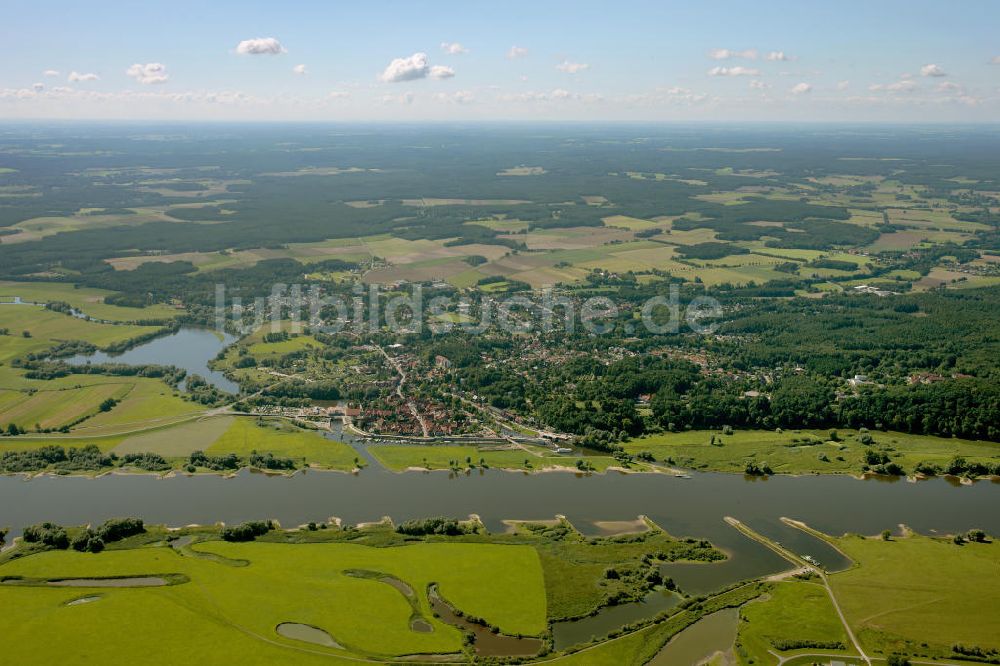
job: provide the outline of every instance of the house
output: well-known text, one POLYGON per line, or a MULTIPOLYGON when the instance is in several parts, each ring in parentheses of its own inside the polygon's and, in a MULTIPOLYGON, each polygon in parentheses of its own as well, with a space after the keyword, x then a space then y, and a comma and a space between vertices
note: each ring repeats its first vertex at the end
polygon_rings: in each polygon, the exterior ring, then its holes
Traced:
POLYGON ((857 374, 852 378, 847 380, 851 386, 857 386, 874 383, 866 376, 868 375, 861 374, 857 374))
POLYGON ((908 383, 912 385, 917 383, 926 385, 946 380, 944 376, 934 373, 925 372, 921 373, 916 373, 909 376, 908 383))
POLYGON ((452 362, 446 357, 442 355, 436 355, 434 360, 435 366, 444 369, 450 369, 452 366, 452 362))

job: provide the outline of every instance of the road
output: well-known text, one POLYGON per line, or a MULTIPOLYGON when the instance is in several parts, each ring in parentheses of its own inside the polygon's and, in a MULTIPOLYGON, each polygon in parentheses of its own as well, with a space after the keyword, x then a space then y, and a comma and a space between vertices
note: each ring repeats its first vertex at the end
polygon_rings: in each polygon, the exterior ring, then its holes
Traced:
POLYGON ((827 577, 825 571, 786 549, 782 546, 755 531, 737 519, 726 516, 725 521, 744 534, 765 546, 799 567, 817 574, 821 579, 836 612, 854 648, 862 660, 867 664, 871 666, 872 660, 865 652, 850 626, 838 602, 827 577))
POLYGON ((374 345, 395 369, 400 376, 400 380, 396 388, 396 392, 399 398, 405 402, 414 417, 420 425, 424 439, 429 437, 429 429, 425 420, 420 414, 415 403, 411 400, 407 400, 402 390, 407 378, 406 374, 401 365, 395 358, 390 356, 380 345, 374 345))

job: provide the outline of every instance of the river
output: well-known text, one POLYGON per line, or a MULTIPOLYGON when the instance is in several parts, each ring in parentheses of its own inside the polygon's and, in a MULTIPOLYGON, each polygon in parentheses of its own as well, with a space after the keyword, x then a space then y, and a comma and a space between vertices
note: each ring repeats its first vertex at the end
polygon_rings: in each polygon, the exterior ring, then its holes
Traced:
POLYGON ((0 525, 10 526, 15 537, 23 526, 47 520, 70 525, 97 522, 114 516, 135 515, 151 523, 178 525, 274 518, 287 527, 336 516, 351 524, 391 516, 395 521, 439 515, 456 516, 479 515, 490 530, 502 531, 504 519, 549 519, 561 513, 585 533, 598 534, 594 521, 622 520, 645 514, 673 535, 707 538, 731 555, 723 564, 668 564, 663 569, 686 593, 701 593, 733 581, 777 571, 787 567, 779 557, 725 524, 722 518, 729 514, 801 554, 810 554, 832 570, 846 565, 841 556, 823 543, 780 522, 781 515, 799 519, 824 532, 875 534, 903 523, 923 533, 962 531, 975 527, 1000 534, 1000 486, 988 481, 957 487, 943 479, 893 483, 840 476, 773 477, 763 480, 722 473, 693 473, 689 480, 658 474, 609 474, 585 476, 559 472, 536 474, 487 470, 464 474, 411 472, 398 474, 370 466, 357 475, 307 470, 286 478, 243 471, 231 479, 213 475, 158 477, 147 475, 107 475, 99 478, 43 476, 28 480, 18 476, 0 477, 0 525))

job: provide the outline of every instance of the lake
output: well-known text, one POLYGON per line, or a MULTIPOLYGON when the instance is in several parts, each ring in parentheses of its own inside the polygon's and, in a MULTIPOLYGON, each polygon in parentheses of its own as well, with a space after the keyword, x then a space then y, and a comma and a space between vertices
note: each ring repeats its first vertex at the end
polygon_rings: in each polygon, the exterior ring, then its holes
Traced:
POLYGON ((119 354, 109 354, 101 351, 88 355, 77 355, 63 360, 71 364, 102 363, 120 363, 134 365, 154 364, 163 365, 172 365, 185 370, 190 374, 198 374, 210 383, 220 389, 234 394, 239 392, 239 385, 225 377, 222 373, 209 369, 208 364, 222 350, 237 340, 229 334, 203 328, 185 327, 175 333, 159 337, 119 354))

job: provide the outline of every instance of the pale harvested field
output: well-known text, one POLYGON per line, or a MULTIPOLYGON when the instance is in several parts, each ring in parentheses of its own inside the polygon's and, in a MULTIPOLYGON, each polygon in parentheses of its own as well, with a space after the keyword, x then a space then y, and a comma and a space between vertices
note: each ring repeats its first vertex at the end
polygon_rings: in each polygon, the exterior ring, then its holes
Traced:
POLYGON ((455 205, 478 205, 482 206, 497 205, 515 205, 532 203, 531 201, 515 199, 460 199, 438 198, 421 198, 417 199, 402 199, 404 205, 424 207, 455 205))
POLYGON ((511 176, 518 177, 542 175, 548 172, 543 167, 537 166, 520 166, 516 167, 508 168, 496 173, 497 176, 511 176))
POLYGON ((607 227, 568 227, 570 228, 538 230, 526 234, 509 234, 501 237, 509 239, 525 242, 530 250, 571 250, 593 248, 615 241, 630 241, 634 237, 631 231, 607 227))
POLYGON ((374 284, 384 284, 398 281, 421 282, 445 280, 470 269, 470 265, 461 258, 455 257, 410 263, 380 268, 367 272, 362 278, 365 283, 374 284))
POLYGON ((229 429, 234 417, 212 417, 127 438, 112 450, 117 454, 153 452, 168 457, 186 456, 195 451, 207 449, 229 429))

